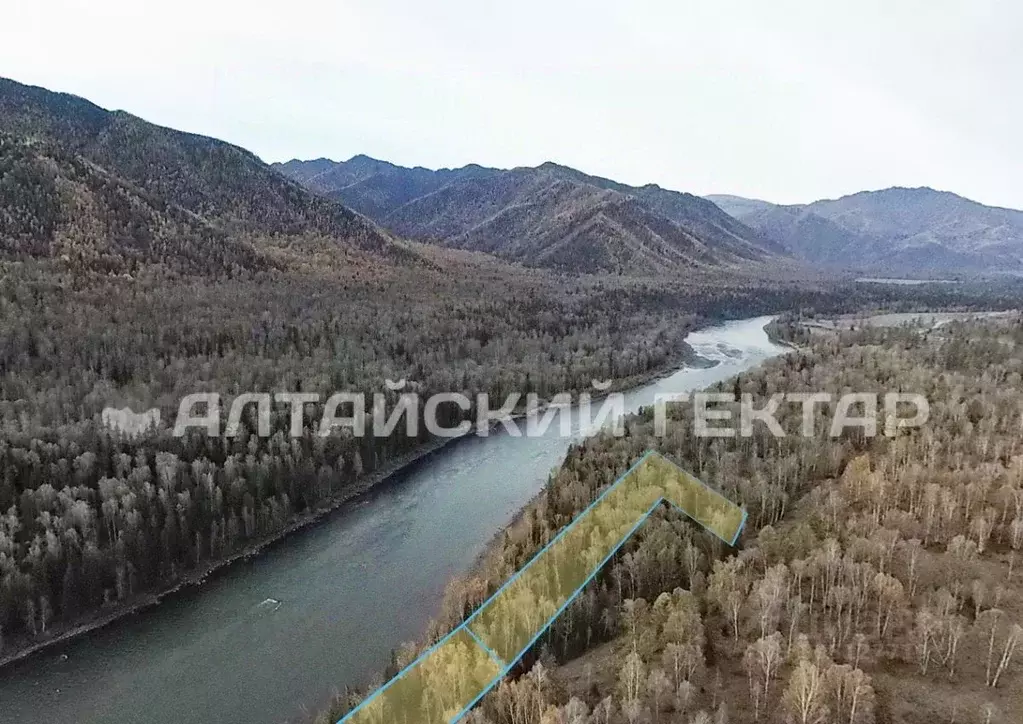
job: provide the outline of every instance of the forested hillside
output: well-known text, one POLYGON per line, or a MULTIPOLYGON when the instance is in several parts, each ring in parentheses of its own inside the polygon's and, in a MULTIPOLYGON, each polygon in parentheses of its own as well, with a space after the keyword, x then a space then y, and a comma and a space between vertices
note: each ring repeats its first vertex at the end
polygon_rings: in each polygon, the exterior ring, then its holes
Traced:
POLYGON ((26 260, 39 257, 59 260, 65 268, 95 272, 135 274, 147 266, 175 272, 218 275, 265 270, 273 264, 245 240, 229 236, 200 218, 109 173, 85 159, 46 142, 23 140, 0 133, 0 255, 9 259, 26 260))
POLYGON ((321 198, 275 172, 252 153, 219 140, 160 127, 123 111, 111 112, 81 98, 0 78, 0 131, 27 143, 45 142, 71 158, 80 157, 100 168, 102 173, 167 207, 177 207, 233 236, 319 235, 329 237, 353 247, 398 256, 409 256, 407 248, 371 222, 338 203, 321 198))
POLYGON ((700 197, 650 186, 632 187, 549 162, 535 168, 501 170, 472 165, 457 169, 409 169, 359 155, 343 164, 324 159, 277 164, 277 168, 312 190, 345 203, 400 235, 453 247, 483 251, 527 264, 574 272, 608 272, 634 274, 687 273, 722 267, 758 268, 761 263, 784 263, 785 250, 700 197))
MULTIPOLYGON (((876 722, 1010 724, 1023 719, 1023 638, 1019 552, 1023 546, 1023 448, 1019 439, 1023 318, 1006 321, 954 323, 931 330, 908 328, 811 333, 783 322, 774 331, 803 345, 799 350, 722 386, 722 391, 753 394, 760 408, 774 392, 913 391, 930 399, 930 419, 923 428, 868 439, 859 428, 831 438, 829 405, 817 407, 813 438, 801 438, 802 409, 783 404, 777 414, 789 436, 777 439, 757 424, 752 438, 696 438, 692 433, 692 405, 671 408, 668 436, 654 437, 652 413, 628 420, 626 438, 600 437, 576 447, 551 479, 546 492, 494 546, 473 577, 451 582, 444 611, 428 635, 432 640, 457 624, 648 449, 661 451, 748 508, 750 521, 734 552, 667 507, 657 512, 542 638, 515 676, 501 683, 467 719, 478 724, 635 724, 639 722, 870 724, 876 722)), ((317 721, 332 722, 354 702, 343 699, 317 721)), ((417 646, 396 653, 395 668, 412 659, 417 646)))

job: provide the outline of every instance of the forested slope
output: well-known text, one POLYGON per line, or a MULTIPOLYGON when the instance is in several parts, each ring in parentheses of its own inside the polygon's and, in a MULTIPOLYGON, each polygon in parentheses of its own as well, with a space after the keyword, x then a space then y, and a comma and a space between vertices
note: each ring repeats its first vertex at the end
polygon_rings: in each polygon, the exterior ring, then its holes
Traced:
MULTIPOLYGON (((668 436, 654 437, 652 415, 629 419, 627 437, 592 439, 572 451, 543 496, 497 543, 474 576, 451 583, 444 612, 428 635, 435 638, 466 616, 649 448, 664 453, 746 506, 751 514, 738 551, 731 551, 668 507, 657 512, 540 641, 518 672, 487 696, 468 721, 501 724, 680 722, 838 724, 965 722, 1008 724, 1023 719, 1023 674, 1018 647, 1023 643, 1020 554, 1023 543, 1023 449, 1018 434, 1023 403, 1018 382, 1023 358, 1023 319, 1006 322, 954 323, 929 332, 918 329, 875 329, 809 335, 780 325, 775 332, 798 340, 802 349, 726 385, 723 391, 753 394, 760 408, 774 392, 914 391, 930 399, 930 421, 921 429, 867 439, 858 429, 832 439, 828 406, 818 408, 813 438, 800 437, 801 407, 782 404, 778 415, 788 437, 774 438, 759 424, 750 438, 696 438, 692 433, 692 406, 673 407, 668 436)), ((320 721, 334 721, 349 705, 343 701, 320 721)), ((396 654, 396 668, 415 655, 411 647, 396 654)))
POLYGON ((633 187, 552 163, 506 170, 471 165, 456 169, 405 168, 359 155, 345 162, 295 160, 275 167, 308 188, 349 205, 400 235, 447 246, 483 251, 529 265, 565 271, 628 274, 670 274, 691 277, 711 269, 736 267, 756 269, 762 264, 785 264, 786 251, 703 198, 650 185, 633 187))
POLYGON ((410 256, 406 246, 352 210, 314 194, 279 174, 248 151, 219 140, 161 127, 123 111, 108 111, 80 97, 25 85, 0 77, 0 131, 28 144, 43 142, 67 155, 87 160, 124 185, 136 187, 138 193, 191 213, 223 232, 236 236, 326 236, 353 247, 399 257, 410 256))
POLYGON ((195 215, 105 171, 84 158, 46 142, 24 140, 0 133, 0 255, 9 259, 24 260, 35 258, 59 259, 64 267, 93 272, 135 274, 147 266, 173 272, 228 275, 236 271, 263 271, 273 266, 269 259, 244 240, 230 236, 195 215))

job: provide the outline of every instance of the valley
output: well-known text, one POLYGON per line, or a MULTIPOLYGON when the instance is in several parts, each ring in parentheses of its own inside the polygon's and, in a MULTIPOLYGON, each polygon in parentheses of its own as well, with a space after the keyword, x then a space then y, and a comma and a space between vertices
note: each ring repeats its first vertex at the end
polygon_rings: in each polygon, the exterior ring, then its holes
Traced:
MULTIPOLYGON (((763 425, 748 437, 695 437, 691 406, 674 408, 668 436, 656 434, 651 410, 631 419, 626 437, 599 436, 573 448, 542 494, 489 549, 480 566, 450 584, 441 615, 428 630, 427 642, 467 616, 648 449, 656 450, 745 504, 750 518, 736 550, 727 548, 671 507, 660 507, 535 645, 516 672, 487 695, 467 719, 475 724, 538 724, 545 721, 840 722, 1013 722, 1021 716, 1019 647, 1022 642, 1018 553, 1023 545, 1020 484, 1018 388, 1000 384, 1019 364, 1019 314, 927 325, 870 325, 856 329, 807 329, 790 316, 770 324, 771 333, 799 344, 799 349, 714 386, 719 391, 733 388, 766 398, 780 390, 878 388, 890 383, 926 394, 931 412, 926 427, 889 436, 867 436, 860 429, 837 436, 828 432, 826 409, 817 408, 809 438, 798 434, 802 415, 797 407, 779 413, 785 437, 773 437, 763 425)), ((335 721, 360 699, 343 695, 317 722, 335 721)), ((419 647, 401 650, 396 668, 411 660, 419 647)))
MULTIPOLYGON (((448 578, 467 571, 486 545, 545 484, 550 471, 560 465, 569 447, 584 436, 576 421, 572 438, 561 438, 557 419, 544 437, 513 437, 500 430, 486 438, 466 437, 406 468, 314 527, 290 537, 263 554, 161 604, 66 645, 54 647, 4 671, 0 693, 9 722, 31 722, 43 707, 50 715, 87 724, 132 720, 140 724, 272 721, 299 720, 303 708, 316 712, 339 682, 366 683, 388 664, 391 651, 418 637, 441 603, 448 578), (269 596, 281 602, 272 612, 259 607, 269 596)), ((692 391, 750 368, 783 350, 769 341, 763 329, 765 318, 732 322, 688 335, 696 353, 716 363, 712 368, 686 368, 625 393, 626 408, 630 413, 653 403, 656 394, 692 391)))
MULTIPOLYGON (((795 207, 624 184, 553 163, 513 168, 410 169, 364 156, 271 164, 229 142, 167 128, 81 98, 0 78, 0 704, 2 721, 161 722, 293 721, 342 715, 363 688, 465 613, 464 576, 473 571, 472 596, 499 581, 577 508, 581 479, 590 494, 643 443, 652 394, 727 384, 768 389, 812 371, 877 362, 871 349, 912 351, 933 375, 962 373, 974 330, 1012 386, 1015 310, 1023 306, 1023 283, 1011 274, 1023 257, 1018 213, 927 190, 897 189, 795 207), (384 414, 400 409, 395 380, 407 380, 418 394, 536 395, 541 403, 603 385, 627 391, 630 433, 623 438, 472 436, 454 442, 396 427, 378 438, 322 428, 324 403, 271 406, 265 431, 253 408, 240 417, 235 437, 172 429, 183 398, 209 392, 230 401, 248 393, 382 395, 384 414), (945 313, 941 334, 871 329, 866 316, 945 313), (163 422, 137 435, 110 427, 106 411, 153 411, 163 422), (980 309, 1008 314, 962 328, 957 321, 980 309), (572 501, 549 507, 567 489, 572 501)), ((757 531, 786 521, 780 511, 809 493, 810 483, 832 484, 867 446, 861 440, 821 441, 819 468, 800 478, 806 450, 759 441, 738 451, 671 439, 660 446, 757 509, 757 531), (790 472, 761 490, 742 486, 736 468, 768 480, 767 460, 790 472)), ((623 557, 571 619, 581 628, 557 629, 522 666, 565 664, 564 690, 527 693, 554 709, 569 705, 568 690, 591 709, 617 685, 607 680, 578 689, 578 654, 609 662, 620 654, 623 557)), ((630 600, 707 580, 717 551, 698 552, 685 525, 672 520, 670 534, 690 547, 688 569, 674 559, 663 575, 631 572, 630 600)), ((531 674, 501 687, 477 716, 501 724, 542 724, 537 716, 506 721, 496 701, 528 688, 531 674)), ((446 427, 477 421, 477 407, 442 403, 436 415, 446 427)), ((711 626, 721 614, 712 596, 698 605, 711 626)), ((714 643, 707 650, 726 659, 736 652, 714 643)), ((991 382, 971 367, 970 385, 991 382)), ((852 383, 834 371, 827 384, 852 383)))

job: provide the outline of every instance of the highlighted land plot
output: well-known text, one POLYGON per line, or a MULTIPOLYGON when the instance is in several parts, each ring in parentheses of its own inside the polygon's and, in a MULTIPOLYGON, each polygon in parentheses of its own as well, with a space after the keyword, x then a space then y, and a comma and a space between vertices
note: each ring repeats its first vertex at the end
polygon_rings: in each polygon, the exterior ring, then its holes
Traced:
POLYGON ((667 501, 729 545, 734 545, 746 521, 746 511, 660 455, 650 452, 634 465, 457 629, 419 658, 340 722, 351 724, 444 724, 457 721, 479 701, 513 666, 658 506, 667 501))
POLYGON ((343 720, 361 724, 446 724, 460 718, 468 703, 478 700, 503 674, 505 665, 497 661, 476 642, 465 628, 459 627, 449 636, 423 655, 413 664, 343 720))

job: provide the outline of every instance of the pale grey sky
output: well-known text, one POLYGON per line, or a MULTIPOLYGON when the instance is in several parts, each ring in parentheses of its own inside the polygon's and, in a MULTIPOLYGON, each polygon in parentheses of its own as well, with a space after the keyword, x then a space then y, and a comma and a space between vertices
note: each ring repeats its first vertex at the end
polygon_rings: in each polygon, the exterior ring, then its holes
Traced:
POLYGON ((268 161, 325 156, 342 160, 360 152, 405 165, 451 167, 473 162, 504 168, 552 160, 633 184, 653 183, 695 193, 731 193, 782 202, 799 202, 894 185, 930 185, 994 204, 1023 208, 1023 3, 1018 0, 621 0, 487 2, 479 0, 256 0, 228 3, 217 0, 183 0, 159 4, 135 0, 25 0, 6 4, 0 35, 0 75, 84 96, 108 108, 122 108, 159 124, 219 137, 250 149, 268 161))

